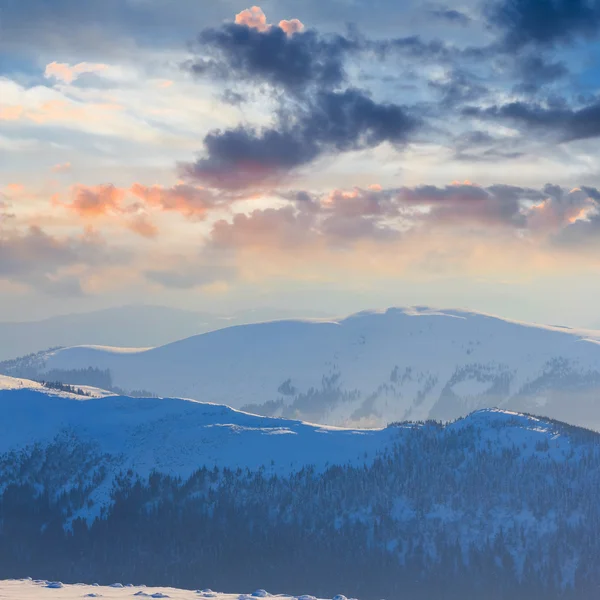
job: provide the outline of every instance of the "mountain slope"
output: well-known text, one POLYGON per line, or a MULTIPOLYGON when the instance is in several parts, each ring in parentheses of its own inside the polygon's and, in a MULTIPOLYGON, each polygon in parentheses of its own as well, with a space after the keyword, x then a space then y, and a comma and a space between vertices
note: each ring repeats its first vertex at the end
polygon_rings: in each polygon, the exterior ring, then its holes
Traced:
POLYGON ((94 510, 77 513, 89 519, 95 517, 100 509, 109 502, 111 488, 118 472, 131 470, 146 478, 154 470, 176 477, 189 477, 199 467, 257 470, 263 466, 271 474, 284 475, 310 465, 322 471, 329 464, 363 464, 373 460, 377 453, 389 445, 394 430, 351 430, 312 425, 297 421, 257 416, 237 411, 225 406, 171 398, 135 398, 110 395, 91 397, 45 389, 39 384, 5 377, 0 379, 0 427, 0 454, 31 447, 75 440, 94 452, 106 472, 103 484, 93 491, 94 510))
POLYGON ((448 425, 403 423, 376 431, 342 430, 249 415, 224 407, 188 401, 116 397, 92 398, 19 389, 0 391, 0 577, 23 577, 29 574, 60 581, 137 582, 228 590, 266 588, 272 591, 332 598, 343 581, 347 594, 370 600, 381 598, 463 600, 590 599, 600 583, 596 562, 600 549, 600 509, 595 499, 600 482, 600 434, 543 419, 497 410, 483 410, 448 425))
POLYGON ((0 360, 7 360, 47 348, 88 344, 149 347, 168 343, 188 336, 242 323, 251 323, 269 319, 302 316, 320 317, 324 315, 307 311, 285 311, 277 309, 248 310, 222 315, 157 306, 133 305, 101 310, 87 313, 59 316, 39 321, 23 322, 0 322, 0 360))
POLYGON ((437 311, 421 308, 360 313, 339 321, 283 321, 231 327, 150 349, 124 352, 118 349, 94 347, 72 347, 40 355, 27 364, 22 361, 3 366, 4 372, 34 377, 55 377, 67 381, 78 374, 73 372, 91 367, 110 374, 113 384, 127 390, 144 389, 159 395, 185 397, 225 404, 259 414, 283 416, 336 425, 382 426, 393 420, 437 418, 454 419, 480 408, 499 406, 507 409, 541 414, 582 425, 600 428, 600 406, 597 400, 600 389, 600 333, 524 324, 466 311, 437 311))

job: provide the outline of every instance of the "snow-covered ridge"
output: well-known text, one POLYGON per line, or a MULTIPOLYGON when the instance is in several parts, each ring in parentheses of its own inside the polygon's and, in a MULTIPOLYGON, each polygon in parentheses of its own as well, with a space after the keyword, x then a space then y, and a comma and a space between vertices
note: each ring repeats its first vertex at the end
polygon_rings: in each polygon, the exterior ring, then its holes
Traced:
POLYGON ((0 453, 40 442, 50 442, 64 430, 71 430, 81 439, 95 444, 101 452, 125 456, 121 467, 133 468, 144 477, 155 469, 165 473, 187 476, 200 466, 258 469, 264 465, 279 473, 297 470, 308 464, 322 469, 328 464, 343 464, 354 461, 364 462, 365 453, 371 457, 393 436, 393 431, 384 429, 359 430, 316 425, 286 419, 256 416, 222 405, 175 398, 135 398, 112 395, 101 398, 89 398, 32 388, 0 390, 0 453))
POLYGON ((23 390, 38 391, 49 395, 79 400, 88 399, 93 397, 98 398, 104 397, 109 395, 113 395, 112 393, 92 386, 77 386, 77 389, 82 391, 85 394, 77 394, 58 389, 53 389, 45 386, 39 382, 21 378, 16 378, 3 375, 0 375, 0 392, 4 390, 23 390))
MULTIPOLYGON (((414 569, 423 573, 414 600, 434 599, 439 589, 452 589, 455 597, 483 598, 484 590, 503 580, 518 590, 525 572, 528 584, 514 600, 541 597, 558 600, 566 587, 577 584, 581 599, 597 588, 598 509, 593 497, 600 484, 600 433, 501 409, 484 409, 451 423, 396 423, 382 430, 344 429, 279 418, 261 417, 223 406, 190 400, 109 396, 83 400, 23 387, 0 391, 0 500, 7 526, 0 569, 5 577, 35 574, 70 581, 131 582, 188 587, 206 585, 216 589, 243 590, 260 585, 270 590, 313 593, 329 598, 338 592, 336 576, 349 595, 373 599, 399 597, 414 581, 414 569), (539 587, 555 595, 530 594, 539 587)), ((44 596, 62 593, 63 587, 31 582, 28 589, 44 596)), ((131 598, 149 591, 125 588, 131 598)), ((174 592, 161 588, 152 592, 177 598, 174 592)), ((105 597, 122 588, 108 588, 105 597)))
MULTIPOLYGON (((452 420, 482 408, 494 407, 543 415, 580 425, 600 428, 600 406, 594 401, 600 392, 600 332, 522 323, 475 312, 414 307, 362 312, 340 320, 281 321, 235 326, 181 340, 172 344, 138 351, 86 346, 59 349, 35 358, 35 378, 54 377, 69 383, 80 383, 81 371, 91 367, 104 376, 110 374, 112 384, 124 390, 146 390, 160 396, 183 397, 233 406, 251 412, 343 426, 385 426, 389 421, 435 419, 452 420)), ((15 363, 5 373, 13 374, 28 365, 15 363)))
POLYGON ((154 471, 185 478, 201 467, 257 470, 266 469, 269 473, 286 476, 309 465, 321 471, 333 464, 364 464, 370 462, 397 437, 394 428, 364 430, 315 425, 293 420, 252 415, 226 406, 176 398, 134 398, 121 396, 87 397, 42 388, 39 384, 22 380, 12 383, 8 377, 0 382, 6 389, 0 389, 0 454, 30 448, 37 444, 45 447, 59 439, 69 445, 85 443, 105 464, 108 474, 103 483, 93 494, 96 512, 109 502, 112 483, 118 473, 130 470, 144 478, 154 471))
MULTIPOLYGON (((130 470, 145 479, 154 471, 187 479, 199 468, 262 471, 271 474, 286 477, 309 466, 320 472, 333 465, 368 465, 393 445, 402 442, 403 431, 422 425, 403 423, 381 429, 350 429, 316 425, 300 421, 249 414, 226 406, 174 398, 135 398, 112 395, 92 398, 42 389, 32 381, 31 388, 14 386, 0 391, 0 457, 10 452, 52 445, 58 441, 67 447, 84 444, 107 471, 107 475, 93 493, 94 511, 84 516, 93 517, 110 502, 110 491, 115 477, 120 473, 130 470)), ((482 439, 492 441, 500 448, 522 443, 523 437, 539 441, 553 441, 552 457, 559 460, 570 449, 568 437, 557 434, 555 424, 513 412, 494 409, 478 411, 447 426, 450 431, 473 426, 481 431, 482 439)))
MULTIPOLYGON (((51 582, 43 580, 6 580, 0 582, 0 598, 8 600, 37 600, 43 598, 51 598, 55 600, 71 600, 83 598, 102 598, 109 600, 156 598, 170 598, 174 600, 195 600, 209 598, 216 600, 252 600, 256 598, 275 597, 282 600, 318 600, 312 595, 293 596, 280 595, 274 596, 261 589, 249 593, 233 594, 218 593, 209 589, 199 590, 185 590, 166 587, 156 588, 117 583, 111 586, 86 585, 82 584, 67 585, 60 582, 51 582)), ((346 596, 338 595, 333 600, 346 600, 346 596)))

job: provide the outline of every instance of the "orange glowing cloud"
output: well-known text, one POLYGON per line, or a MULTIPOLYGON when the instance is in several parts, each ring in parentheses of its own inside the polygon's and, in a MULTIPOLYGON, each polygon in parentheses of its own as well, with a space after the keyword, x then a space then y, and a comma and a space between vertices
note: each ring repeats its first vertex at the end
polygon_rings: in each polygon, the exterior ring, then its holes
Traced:
POLYGON ((84 62, 71 66, 67 63, 52 62, 46 66, 44 74, 45 78, 52 78, 57 79, 65 83, 70 84, 74 81, 81 75, 85 73, 91 73, 103 71, 109 68, 107 64, 97 64, 84 62))
POLYGON ((298 33, 303 31, 305 27, 301 21, 297 19, 290 20, 284 20, 280 21, 279 26, 288 36, 298 33))
POLYGON ((71 166, 72 166, 70 162, 68 162, 61 164, 57 164, 52 167, 52 171, 58 173, 66 172, 71 170, 71 166))
POLYGON ((589 218, 589 216, 597 211, 597 205, 592 199, 588 198, 580 188, 573 188, 566 196, 561 198, 549 197, 542 201, 530 207, 528 215, 528 220, 530 228, 539 232, 546 232, 560 229, 566 225, 589 218))
MULTIPOLYGON (((259 6, 254 6, 244 10, 236 15, 235 23, 239 25, 244 25, 262 32, 268 31, 273 25, 268 24, 266 15, 259 6)), ((299 19, 292 19, 290 20, 281 20, 278 26, 289 36, 304 31, 304 25, 299 19)))
POLYGON ((56 122, 71 123, 80 123, 105 122, 108 113, 113 113, 122 109, 121 105, 108 103, 97 103, 81 104, 59 99, 44 102, 36 106, 26 107, 19 105, 0 105, 0 121, 9 121, 28 120, 40 125, 56 122))
POLYGON ((157 185, 147 186, 137 183, 130 187, 131 194, 143 201, 150 206, 157 207, 165 211, 173 211, 181 213, 189 217, 203 218, 209 210, 215 206, 216 200, 212 193, 203 188, 184 184, 179 184, 169 188, 157 185))
POLYGON ((55 199, 53 203, 60 204, 83 218, 93 218, 112 213, 119 213, 123 212, 122 203, 125 196, 125 191, 116 187, 111 184, 103 184, 105 185, 91 186, 77 185, 72 188, 72 199, 71 203, 62 203, 55 199))
POLYGON ((4 105, 0 104, 0 121, 10 121, 19 120, 23 115, 24 111, 24 107, 17 105, 4 105))
POLYGON ((128 222, 128 228, 132 231, 143 237, 151 239, 156 237, 158 234, 158 228, 155 224, 151 222, 147 215, 140 215, 128 222))
POLYGON ((107 103, 78 106, 62 100, 52 100, 42 104, 39 108, 27 112, 25 115, 28 119, 36 123, 41 124, 58 121, 67 122, 89 122, 90 120, 101 121, 102 115, 94 115, 92 111, 109 112, 117 111, 122 108, 120 105, 107 103))
POLYGON ((266 31, 271 27, 267 23, 267 19, 265 14, 261 8, 256 6, 244 10, 237 14, 234 23, 256 29, 259 31, 266 31))

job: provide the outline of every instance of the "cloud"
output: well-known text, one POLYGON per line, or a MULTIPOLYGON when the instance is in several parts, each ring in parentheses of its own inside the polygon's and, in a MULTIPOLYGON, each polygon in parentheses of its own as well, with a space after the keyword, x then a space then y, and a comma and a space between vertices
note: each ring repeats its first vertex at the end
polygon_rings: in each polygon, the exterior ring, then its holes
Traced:
POLYGON ((513 229, 525 228, 526 222, 522 209, 524 200, 541 197, 538 191, 509 185, 496 185, 485 188, 468 182, 458 183, 442 187, 423 185, 412 188, 399 188, 398 193, 398 200, 405 205, 427 207, 428 211, 416 213, 413 218, 421 226, 468 226, 472 225, 506 227, 513 229))
POLYGON ((304 93, 307 86, 317 86, 321 88, 333 88, 344 82, 346 78, 343 62, 347 55, 358 50, 361 46, 357 40, 340 35, 324 36, 313 30, 306 30, 298 20, 284 21, 278 27, 266 25, 266 18, 258 6, 237 16, 236 23, 227 23, 218 28, 207 28, 200 33, 195 48, 195 56, 183 66, 196 75, 210 75, 219 79, 265 83, 299 93, 304 93))
POLYGON ((150 281, 166 288, 185 290, 189 290, 200 287, 205 289, 216 284, 225 284, 235 279, 238 273, 236 268, 228 263, 223 256, 215 256, 205 255, 203 256, 190 257, 182 256, 172 257, 169 265, 161 268, 155 268, 144 271, 145 277, 150 281))
POLYGON ((287 248, 303 246, 312 234, 312 228, 315 223, 315 216, 309 213, 296 210, 294 206, 288 206, 280 209, 272 208, 252 211, 249 215, 243 214, 238 214, 234 216, 232 221, 219 220, 214 224, 211 236, 211 241, 216 248, 224 249, 233 247, 242 248, 287 248))
MULTIPOLYGON (((236 15, 235 24, 242 25, 263 32, 268 31, 273 25, 267 23, 267 19, 265 14, 261 8, 257 6, 252 7, 244 10, 236 15)), ((281 20, 278 26, 288 35, 292 35, 301 32, 304 28, 303 23, 297 19, 290 20, 281 20)))
POLYGON ((70 162, 65 162, 67 163, 57 164, 52 167, 52 171, 56 173, 62 173, 67 172, 71 170, 72 166, 70 162))
POLYGON ((449 23, 464 26, 466 26, 470 24, 472 20, 467 14, 461 11, 442 6, 430 9, 429 13, 439 19, 449 23))
POLYGON ((443 186, 425 185, 413 187, 383 188, 375 184, 366 189, 356 187, 350 190, 336 189, 326 194, 316 194, 304 191, 282 193, 281 197, 290 202, 284 207, 255 210, 248 214, 236 214, 232 220, 221 220, 215 223, 209 239, 216 248, 266 248, 287 250, 316 244, 322 247, 347 247, 363 241, 385 243, 397 241, 408 232, 427 232, 433 230, 458 230, 465 228, 489 231, 490 227, 514 232, 528 228, 528 206, 545 198, 545 191, 500 184, 485 188, 468 182, 443 186))
POLYGON ((35 103, 29 106, 0 104, 0 121, 25 121, 39 125, 61 124, 66 125, 82 125, 103 123, 123 107, 113 103, 79 103, 69 100, 59 98, 35 103))
POLYGON ((596 37, 600 28, 600 3, 596 0, 489 0, 485 6, 485 15, 490 26, 501 31, 505 48, 512 51, 527 45, 538 45, 550 48, 555 44, 569 44, 581 37, 596 37))
POLYGON ((487 108, 467 107, 463 110, 463 115, 485 119, 510 122, 527 130, 535 131, 543 135, 558 137, 559 141, 566 142, 594 138, 600 136, 600 102, 596 101, 580 108, 573 108, 563 102, 559 102, 554 105, 534 102, 518 101, 500 105, 493 105, 487 108))
POLYGON ((452 69, 444 74, 443 76, 429 81, 429 87, 437 92, 441 95, 441 102, 446 107, 452 107, 479 100, 485 97, 489 94, 489 89, 477 76, 472 73, 459 69, 452 69))
POLYGON ((0 121, 15 121, 20 119, 23 115, 25 110, 23 106, 19 105, 12 105, 0 104, 0 121))
POLYGON ((260 7, 255 6, 244 10, 236 15, 235 22, 236 24, 255 29, 261 32, 267 31, 270 27, 270 26, 267 22, 266 16, 260 7))
POLYGON ((518 138, 514 136, 495 136, 486 131, 476 129, 471 131, 465 131, 456 136, 452 142, 452 146, 454 151, 453 160, 469 163, 490 162, 496 163, 500 161, 514 160, 525 156, 523 149, 522 141, 518 138))
POLYGON ((146 206, 160 208, 161 210, 178 212, 190 218, 204 218, 210 210, 220 205, 225 204, 226 200, 218 197, 209 190, 191 185, 179 184, 169 188, 157 185, 151 186, 135 183, 130 188, 131 194, 144 202, 146 206))
POLYGON ((542 54, 532 54, 525 56, 521 54, 516 60, 517 70, 522 79, 519 89, 530 92, 537 92, 542 85, 556 82, 556 81, 565 77, 570 73, 567 67, 563 62, 548 62, 542 54))
MULTIPOLYGON (((596 226, 595 222, 598 217, 599 199, 600 195, 595 188, 575 188, 571 190, 565 190, 558 186, 547 184, 543 190, 544 196, 543 200, 533 205, 530 209, 528 215, 528 227, 534 231, 555 233, 554 241, 560 240, 564 243, 568 241, 572 245, 574 231, 585 232, 596 226), (582 224, 573 227, 577 222, 582 224)), ((586 237, 581 237, 583 243, 586 237)))
POLYGON ((116 259, 121 262, 127 259, 126 254, 109 251, 105 244, 91 229, 80 236, 60 237, 52 236, 39 227, 34 226, 24 232, 0 230, 0 278, 24 284, 48 293, 72 295, 81 293, 80 279, 90 267, 101 267, 114 263, 116 259))
POLYGON ((71 195, 71 203, 63 203, 59 201, 55 202, 60 205, 82 217, 92 218, 112 213, 119 213, 123 212, 122 204, 125 197, 125 191, 110 184, 103 184, 105 185, 91 186, 77 185, 72 188, 71 195))
POLYGON ((292 19, 290 20, 281 20, 278 26, 289 36, 302 32, 305 28, 304 24, 300 20, 296 19, 292 19))
POLYGON ((127 223, 128 228, 135 233, 143 237, 150 239, 156 238, 159 232, 158 227, 149 219, 148 215, 141 214, 136 216, 127 223))
POLYGON ((210 132, 204 140, 205 155, 192 164, 181 165, 182 175, 212 187, 233 189, 277 182, 294 169, 310 163, 323 154, 345 152, 375 147, 386 141, 398 145, 406 143, 410 135, 418 128, 419 122, 398 105, 376 102, 359 90, 349 89, 343 92, 320 91, 302 106, 296 105, 292 114, 283 116, 275 128, 256 129, 242 126, 228 130, 210 132))
POLYGON ((74 82, 79 76, 85 73, 97 73, 105 70, 109 68, 107 64, 96 64, 83 62, 72 66, 67 63, 52 62, 47 65, 44 74, 45 78, 52 78, 57 79, 65 83, 70 84, 74 82))

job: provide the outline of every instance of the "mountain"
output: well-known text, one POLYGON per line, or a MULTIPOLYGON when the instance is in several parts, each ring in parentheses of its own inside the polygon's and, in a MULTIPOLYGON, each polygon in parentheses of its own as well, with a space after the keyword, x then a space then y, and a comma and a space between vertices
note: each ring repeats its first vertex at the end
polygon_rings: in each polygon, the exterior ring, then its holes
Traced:
POLYGON ((224 406, 174 398, 135 398, 112 395, 96 390, 94 396, 86 395, 86 387, 79 393, 45 388, 38 383, 2 377, 0 383, 0 419, 5 425, 0 427, 0 454, 19 448, 51 444, 57 439, 75 439, 97 450, 104 474, 103 485, 94 489, 94 510, 87 506, 74 516, 95 517, 105 504, 117 474, 130 469, 147 478, 153 470, 179 477, 190 477, 200 464, 219 468, 256 470, 264 465, 269 473, 283 475, 310 465, 322 470, 330 463, 363 465, 366 457, 373 458, 392 436, 391 430, 350 430, 311 425, 302 422, 251 415, 224 406))
POLYGON ((398 423, 379 430, 347 430, 250 415, 225 407, 187 400, 109 396, 95 398, 61 390, 41 390, 22 383, 0 393, 0 578, 35 576, 54 581, 143 582, 155 586, 207 587, 228 591, 263 587, 273 593, 311 594, 328 599, 340 592, 367 600, 390 598, 401 600, 508 600, 590 600, 600 585, 597 562, 600 551, 600 509, 595 497, 600 485, 600 434, 553 421, 494 409, 478 411, 454 423, 398 423))
MULTIPOLYGON (((174 600, 196 600, 204 598, 211 598, 215 600, 251 600, 258 598, 271 596, 266 591, 261 589, 245 594, 220 594, 209 589, 199 590, 185 590, 170 588, 150 588, 143 585, 139 586, 116 583, 109 586, 87 585, 64 585, 60 582, 51 582, 43 580, 11 580, 0 582, 0 597, 9 600, 30 600, 40 598, 47 594, 46 589, 52 589, 51 595, 54 600, 71 600, 83 597, 101 597, 107 600, 116 600, 133 597, 148 598, 170 598, 174 600)), ((299 597, 283 596, 277 596, 282 600, 299 600, 299 597)), ((304 596, 304 600, 318 600, 314 597, 304 596)), ((341 595, 337 595, 336 600, 347 600, 341 595)))
POLYGON ((468 311, 440 311, 420 307, 360 313, 338 321, 280 321, 225 328, 155 348, 143 350, 87 346, 67 348, 0 365, 0 373, 130 390, 145 390, 161 396, 177 396, 230 405, 253 413, 345 426, 382 426, 394 420, 454 419, 478 409, 492 407, 544 415, 579 425, 600 428, 600 332, 531 325, 468 311))
POLYGON ((59 316, 39 321, 23 322, 0 322, 0 360, 6 360, 48 348, 86 344, 147 347, 165 344, 182 338, 236 324, 249 323, 279 318, 302 317, 321 317, 326 315, 313 311, 272 309, 268 308, 240 311, 229 314, 213 314, 205 312, 188 311, 159 306, 133 305, 79 314, 59 316))

